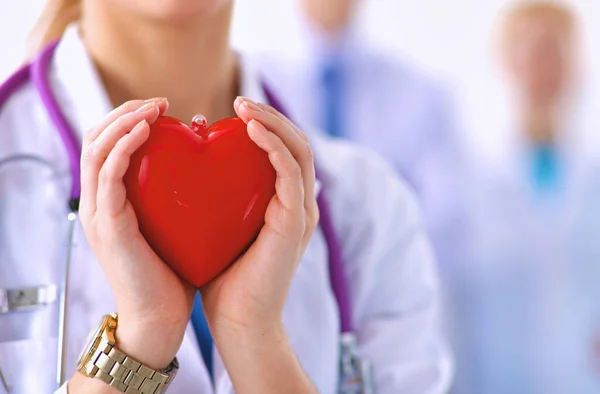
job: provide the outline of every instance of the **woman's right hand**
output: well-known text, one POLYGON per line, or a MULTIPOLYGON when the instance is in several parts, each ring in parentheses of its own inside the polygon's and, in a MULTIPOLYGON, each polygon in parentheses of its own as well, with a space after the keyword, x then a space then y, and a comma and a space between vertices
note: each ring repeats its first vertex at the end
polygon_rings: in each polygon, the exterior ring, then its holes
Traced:
POLYGON ((141 234, 133 207, 127 199, 123 178, 129 166, 131 156, 148 138, 151 124, 167 109, 168 104, 165 99, 153 99, 145 101, 130 101, 112 111, 98 127, 87 132, 84 137, 81 162, 82 188, 81 192, 80 219, 87 239, 112 289, 119 318, 117 333, 118 349, 154 369, 162 369, 168 366, 180 347, 191 313, 195 289, 179 277, 152 249, 141 234))

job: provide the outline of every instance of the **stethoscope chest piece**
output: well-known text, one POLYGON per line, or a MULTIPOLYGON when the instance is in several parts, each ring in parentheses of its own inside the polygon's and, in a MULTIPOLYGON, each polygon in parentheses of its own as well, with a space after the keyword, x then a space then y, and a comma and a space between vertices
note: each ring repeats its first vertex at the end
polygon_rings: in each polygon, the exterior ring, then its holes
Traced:
POLYGON ((360 358, 358 348, 358 342, 355 333, 342 333, 340 341, 340 377, 339 394, 375 394, 374 388, 371 363, 367 360, 360 358))

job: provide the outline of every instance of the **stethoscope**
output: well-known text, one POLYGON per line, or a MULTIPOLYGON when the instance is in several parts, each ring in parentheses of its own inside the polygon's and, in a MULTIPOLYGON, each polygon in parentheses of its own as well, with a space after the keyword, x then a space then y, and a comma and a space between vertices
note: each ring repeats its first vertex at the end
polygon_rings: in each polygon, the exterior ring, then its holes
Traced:
MULTIPOLYGON (((26 83, 30 81, 39 94, 47 113, 54 125, 68 154, 72 184, 68 202, 68 240, 66 257, 59 290, 59 316, 58 327, 57 372, 56 380, 59 387, 65 382, 66 366, 68 307, 67 297, 70 287, 69 278, 75 229, 80 197, 80 144, 76 133, 67 120, 51 88, 48 73, 57 43, 53 43, 43 50, 37 58, 30 64, 25 65, 9 78, 0 88, 0 107, 6 102, 8 98, 26 83)), ((329 205, 325 192, 321 190, 317 200, 320 211, 320 227, 328 247, 328 254, 330 281, 339 309, 341 335, 340 378, 339 394, 373 394, 373 388, 370 363, 357 356, 357 342, 352 323, 350 302, 344 270, 341 245, 334 228, 329 205)), ((44 166, 52 168, 52 164, 39 157, 23 155, 0 159, 0 166, 13 162, 25 160, 34 161, 44 166)), ((263 83, 263 89, 269 104, 287 117, 287 112, 270 88, 263 83)), ((0 380, 9 392, 9 386, 0 368, 0 380)))

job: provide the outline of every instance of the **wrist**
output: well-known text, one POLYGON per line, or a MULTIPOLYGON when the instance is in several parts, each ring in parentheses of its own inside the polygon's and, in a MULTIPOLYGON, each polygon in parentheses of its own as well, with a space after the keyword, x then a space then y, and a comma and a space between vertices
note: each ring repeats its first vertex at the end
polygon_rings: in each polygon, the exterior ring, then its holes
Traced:
POLYGON ((266 328, 238 330, 237 329, 217 332, 214 337, 215 344, 228 371, 243 370, 247 370, 248 366, 273 354, 287 351, 289 347, 289 343, 286 332, 282 325, 276 325, 266 328))
POLYGON ((229 321, 218 323, 211 327, 213 334, 213 338, 217 346, 221 345, 234 344, 241 347, 259 347, 264 345, 287 340, 287 335, 284 326, 280 320, 276 320, 271 322, 264 322, 260 324, 237 324, 229 321))
POLYGON ((229 326, 214 330, 213 337, 216 346, 228 370, 237 366, 241 368, 245 364, 254 362, 263 357, 263 353, 267 350, 276 352, 288 343, 288 339, 283 325, 281 323, 257 327, 249 327, 229 326))
POLYGON ((268 329, 252 330, 246 330, 242 332, 222 334, 216 343, 225 366, 231 378, 235 391, 241 394, 248 392, 275 393, 316 393, 314 386, 302 368, 296 356, 282 324, 272 326, 268 329))
POLYGON ((115 333, 116 337, 116 342, 115 347, 123 353, 152 369, 161 370, 165 369, 175 357, 181 345, 185 331, 185 326, 180 326, 171 324, 158 320, 153 321, 149 320, 144 321, 136 320, 131 320, 126 317, 119 316, 119 322, 115 333))

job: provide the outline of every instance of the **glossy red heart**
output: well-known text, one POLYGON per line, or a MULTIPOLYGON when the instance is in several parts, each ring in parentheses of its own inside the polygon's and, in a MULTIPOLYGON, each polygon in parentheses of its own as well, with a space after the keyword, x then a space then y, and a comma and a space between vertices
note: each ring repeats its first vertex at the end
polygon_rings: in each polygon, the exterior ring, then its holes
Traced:
POLYGON ((156 253, 184 279, 193 285, 201 286, 215 277, 236 259, 253 241, 263 225, 266 209, 275 192, 275 172, 266 153, 255 144, 248 136, 245 123, 237 118, 221 120, 207 129, 205 124, 192 123, 192 128, 175 118, 161 117, 152 125, 149 140, 133 155, 125 180, 127 195, 137 215, 141 232, 156 253))

